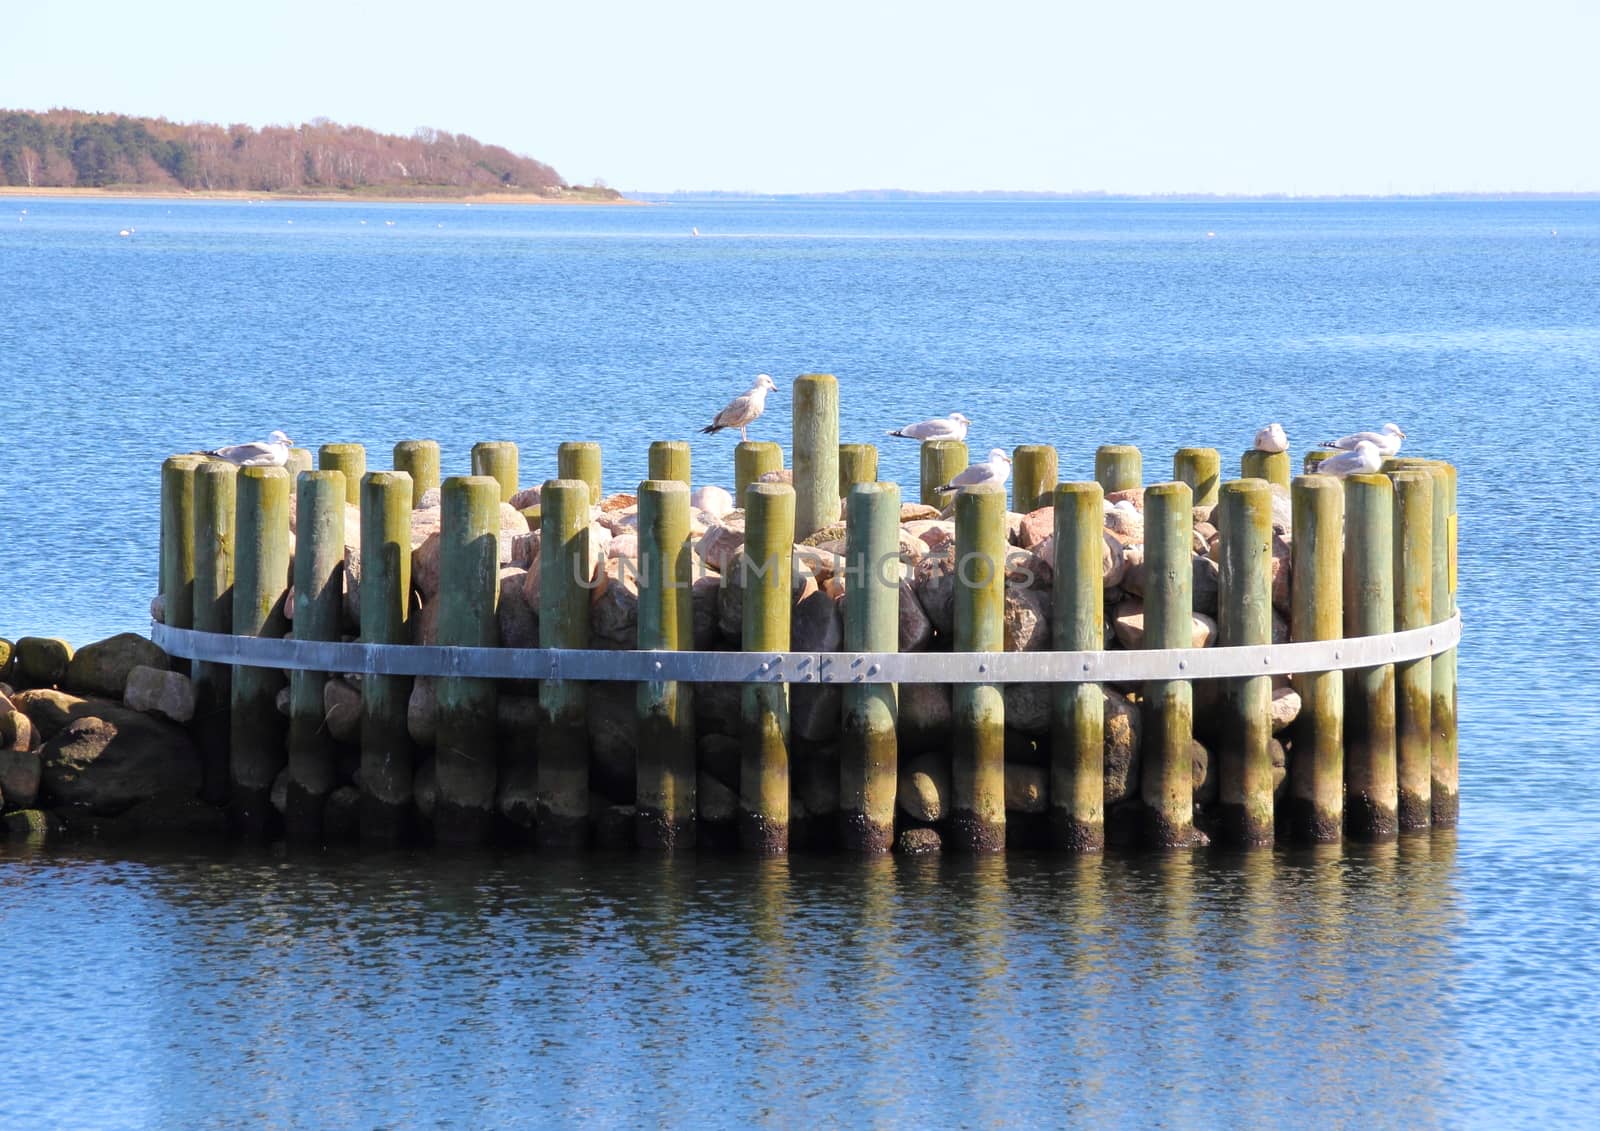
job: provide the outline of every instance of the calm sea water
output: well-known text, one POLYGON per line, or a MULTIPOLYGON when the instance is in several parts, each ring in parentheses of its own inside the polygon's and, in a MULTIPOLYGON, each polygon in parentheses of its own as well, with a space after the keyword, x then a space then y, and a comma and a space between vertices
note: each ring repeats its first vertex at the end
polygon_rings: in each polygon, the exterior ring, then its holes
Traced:
MULTIPOLYGON (((1525 1125, 1580 1122, 1600 1100, 1600 781, 1599 510, 1589 498, 1600 349, 1600 206, 1592 203, 1195 205, 677 205, 627 210, 3 199, 0 208, 0 635, 60 634, 78 644, 142 624, 155 583, 158 461, 168 454, 286 430, 302 445, 360 440, 380 467, 396 439, 435 437, 457 473, 475 439, 518 440, 528 482, 553 474, 559 440, 603 440, 610 488, 642 478, 648 440, 685 437, 755 374, 837 373, 846 441, 954 408, 975 418, 971 446, 1056 443, 1066 477, 1088 478, 1098 442, 1140 443, 1152 478, 1178 445, 1243 450, 1260 424, 1281 419, 1297 444, 1395 419, 1415 450, 1460 465, 1462 829, 1385 847, 1076 861, 1025 855, 989 862, 462 857, 0 853, 0 968, 7 972, 0 1121, 9 1126, 410 1125, 574 1122, 1281 1124, 1525 1125)), ((694 435, 697 481, 729 479, 732 441, 694 435)), ((915 447, 884 444, 884 475, 915 482, 915 447)), ((777 395, 753 435, 787 438, 787 397, 777 395)))

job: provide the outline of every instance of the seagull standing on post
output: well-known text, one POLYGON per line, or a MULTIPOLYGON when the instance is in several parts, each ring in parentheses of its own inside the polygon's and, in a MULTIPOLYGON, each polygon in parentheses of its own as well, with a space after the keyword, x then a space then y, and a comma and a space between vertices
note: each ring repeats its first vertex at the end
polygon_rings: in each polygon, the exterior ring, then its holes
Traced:
POLYGON ((969 419, 959 412, 953 412, 945 418, 936 418, 922 421, 893 430, 887 431, 887 435, 921 440, 944 439, 965 440, 970 423, 969 419))
POLYGON ((759 374, 750 390, 734 399, 718 413, 710 425, 699 430, 704 434, 713 434, 725 428, 738 427, 741 433, 741 440, 748 440, 747 426, 764 413, 766 393, 776 389, 776 385, 768 374, 759 374))
POLYGON ((281 467, 287 464, 293 441, 280 429, 270 433, 269 440, 265 442, 251 442, 227 446, 214 450, 206 451, 206 455, 240 466, 274 466, 281 467))
POLYGON ((1009 481, 1012 462, 1003 448, 992 448, 986 462, 974 464, 958 474, 948 483, 935 488, 939 493, 987 483, 993 483, 1003 486, 1009 481))

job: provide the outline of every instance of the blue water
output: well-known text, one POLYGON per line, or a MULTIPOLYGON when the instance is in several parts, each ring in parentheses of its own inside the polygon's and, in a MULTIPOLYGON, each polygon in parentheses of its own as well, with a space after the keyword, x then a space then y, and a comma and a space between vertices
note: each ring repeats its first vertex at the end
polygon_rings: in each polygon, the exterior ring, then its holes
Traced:
MULTIPOLYGON (((1600 422, 1600 204, 717 204, 605 209, 22 199, 0 201, 0 636, 52 633, 81 643, 143 624, 156 570, 157 468, 164 455, 286 429, 301 445, 361 440, 379 467, 396 439, 434 437, 457 473, 476 439, 519 441, 527 482, 552 474, 559 440, 602 440, 613 490, 641 478, 649 439, 692 437, 697 481, 730 479, 732 441, 691 432, 755 374, 837 373, 846 441, 953 408, 973 416, 972 448, 1053 442, 1066 478, 1088 478, 1097 443, 1139 443, 1150 477, 1185 443, 1242 451, 1259 425, 1281 419, 1299 449, 1326 435, 1397 420, 1411 450, 1460 466, 1462 828, 1391 847, 1078 861, 1018 855, 1003 862, 684 861, 215 856, 67 851, 0 857, 0 953, 10 1020, 0 1028, 0 1120, 7 1125, 355 1125, 710 1122, 1515 1125, 1581 1121, 1600 1099, 1600 781, 1594 771, 1600 727, 1600 509, 1583 499, 1600 422)), ((883 475, 914 483, 916 450, 884 442, 883 475)), ((752 435, 785 440, 789 407, 780 393, 752 435)))

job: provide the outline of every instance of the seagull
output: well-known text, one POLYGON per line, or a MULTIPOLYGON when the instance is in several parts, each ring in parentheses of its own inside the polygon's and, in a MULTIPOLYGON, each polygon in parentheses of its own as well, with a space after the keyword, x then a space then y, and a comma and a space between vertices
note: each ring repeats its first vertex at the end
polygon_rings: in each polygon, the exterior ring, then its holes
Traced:
POLYGON ((926 420, 888 431, 888 435, 920 440, 941 439, 965 440, 971 420, 959 412, 952 412, 948 417, 926 420))
POLYGON ((739 427, 742 440, 747 440, 747 427, 764 412, 766 393, 777 388, 772 379, 768 374, 759 374, 750 390, 734 399, 718 413, 710 425, 700 430, 703 434, 713 434, 725 428, 739 427))
POLYGON ((1395 423, 1385 423, 1378 432, 1360 432, 1320 443, 1319 447, 1348 451, 1354 451, 1361 442, 1372 443, 1384 457, 1392 457, 1398 453, 1406 434, 1395 423))
POLYGON ((1255 450, 1272 453, 1280 453, 1288 450, 1288 440, 1285 429, 1280 423, 1274 422, 1259 430, 1255 436, 1254 446, 1255 450))
POLYGON ((250 442, 228 446, 205 452, 210 456, 240 466, 286 466, 293 442, 284 432, 275 429, 266 442, 250 442))
POLYGON ((992 483, 1003 486, 1009 479, 1011 468, 1011 461, 1003 448, 992 448, 986 462, 971 465, 952 479, 949 483, 937 487, 935 491, 944 492, 981 484, 992 483))
POLYGON ((1312 469, 1312 474, 1322 474, 1340 478, 1355 474, 1375 473, 1381 469, 1384 455, 1376 444, 1366 440, 1359 440, 1352 451, 1345 451, 1321 461, 1312 469))

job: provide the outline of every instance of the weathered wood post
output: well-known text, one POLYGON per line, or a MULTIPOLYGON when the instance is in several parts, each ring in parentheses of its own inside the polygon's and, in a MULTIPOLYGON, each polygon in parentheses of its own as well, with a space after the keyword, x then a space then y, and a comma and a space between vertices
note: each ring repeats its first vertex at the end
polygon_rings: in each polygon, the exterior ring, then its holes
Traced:
MULTIPOLYGON (((437 641, 444 646, 491 647, 498 644, 498 553, 500 483, 491 477, 446 477, 441 487, 441 521, 437 641)), ((437 790, 434 818, 435 837, 444 844, 482 844, 492 837, 497 778, 496 713, 498 692, 493 679, 453 676, 438 679, 435 769, 437 790)))
POLYGON ((496 479, 500 485, 500 501, 509 502, 519 489, 519 452, 516 443, 508 441, 481 441, 474 444, 471 450, 471 473, 475 476, 488 476, 496 479))
MULTIPOLYGON (((1052 751, 1049 789, 1052 838, 1057 847, 1078 852, 1098 852, 1104 848, 1104 692, 1098 683, 1061 683, 1055 687, 1052 702, 1052 751)), ((1103 488, 1096 482, 1059 483, 1053 490, 1056 560, 1053 587, 1052 648, 1065 651, 1096 651, 1104 648, 1104 609, 1102 558, 1104 550, 1103 488)))
MULTIPOLYGON (((1381 664, 1376 667, 1346 671, 1345 770, 1346 824, 1349 834, 1371 840, 1392 838, 1398 830, 1394 664, 1381 664)), ((1345 477, 1344 603, 1345 637, 1385 634, 1394 630, 1394 486, 1383 474, 1359 474, 1345 477)))
MULTIPOLYGON (((692 848, 696 839, 696 751, 691 684, 673 681, 640 682, 637 694, 638 725, 636 839, 642 849, 692 848)), ((638 491, 639 595, 637 645, 640 650, 693 650, 692 553, 689 537, 689 486, 685 478, 643 480, 638 491)))
MULTIPOLYGON (((1184 847, 1193 841, 1193 782, 1192 778, 1193 692, 1189 680, 1148 680, 1144 689, 1141 793, 1149 823, 1149 841, 1156 847, 1184 847)), ((1145 488, 1146 571, 1143 645, 1149 649, 1185 649, 1193 646, 1192 589, 1192 491, 1186 482, 1167 482, 1145 488)))
MULTIPOLYGON (((1430 680, 1431 684, 1432 765, 1431 786, 1432 821, 1435 827, 1455 827, 1458 817, 1457 648, 1451 648, 1433 658, 1430 680)), ((1457 469, 1441 460, 1433 465, 1435 488, 1433 511, 1433 621, 1440 622, 1452 618, 1456 611, 1457 573, 1457 469)))
POLYGON ((1270 483, 1289 490, 1291 478, 1291 461, 1287 452, 1268 452, 1252 449, 1244 452, 1241 458, 1241 473, 1243 477, 1264 479, 1270 483))
MULTIPOLYGON (((582 649, 589 646, 590 604, 595 567, 590 540, 591 484, 579 477, 546 481, 541 492, 541 530, 540 647, 582 649)), ((589 751, 586 684, 571 679, 547 679, 540 683, 541 722, 535 784, 535 828, 537 844, 545 847, 574 849, 588 843, 589 751)))
MULTIPOLYGON (((303 473, 297 480, 296 532, 294 566, 294 634, 297 641, 339 641, 342 608, 345 558, 344 525, 347 492, 342 471, 320 470, 303 473)), ((329 672, 294 669, 290 674, 289 775, 284 826, 288 839, 304 843, 321 842, 323 805, 337 783, 335 742, 325 723, 324 694, 329 672)))
POLYGON ((1049 445, 1027 444, 1015 447, 1013 451, 1012 480, 1012 511, 1025 514, 1051 503, 1053 493, 1058 482, 1058 461, 1056 449, 1049 445))
MULTIPOLYGON (((1271 644, 1272 494, 1270 484, 1256 477, 1222 483, 1215 513, 1220 536, 1220 559, 1218 643, 1221 647, 1271 644)), ((1221 812, 1226 837, 1235 844, 1270 845, 1274 839, 1273 773, 1270 753, 1272 678, 1266 675, 1227 681, 1221 731, 1217 750, 1221 812)))
MULTIPOLYGON (((373 644, 409 644, 411 637, 410 618, 411 570, 410 514, 414 499, 414 483, 404 471, 368 472, 362 483, 361 526, 361 641, 373 644)), ((413 831, 414 750, 406 719, 413 681, 411 677, 367 674, 362 682, 361 767, 361 833, 363 840, 392 843, 408 839, 413 831)))
POLYGON ((295 481, 301 472, 313 470, 315 463, 314 453, 310 449, 302 448, 291 448, 285 466, 290 476, 291 490, 295 481))
POLYGON ((967 468, 969 460, 968 447, 964 441, 952 439, 923 440, 920 446, 920 503, 943 510, 952 504, 955 492, 938 492, 937 488, 949 482, 967 468))
MULTIPOLYGON (((789 484, 756 482, 745 489, 746 542, 737 568, 742 570, 743 608, 742 649, 747 652, 784 652, 790 648, 795 495, 789 484)), ((790 740, 789 692, 786 683, 744 683, 741 706, 740 837, 743 847, 766 855, 787 853, 790 786, 789 746, 790 740)))
POLYGON ((1143 486, 1142 471, 1142 454, 1135 445, 1102 445, 1097 448, 1095 459, 1095 479, 1106 493, 1137 489, 1143 486))
MULTIPOLYGON (((1294 754, 1289 767, 1290 827, 1295 839, 1320 842, 1334 842, 1342 838, 1344 805, 1344 673, 1336 671, 1295 673, 1290 679, 1303 704, 1294 728, 1294 754)), ((1291 486, 1292 504, 1291 641, 1339 640, 1343 634, 1342 553, 1344 498, 1342 482, 1329 476, 1307 475, 1295 478, 1291 486)))
POLYGON ((558 480, 582 480, 589 486, 589 506, 596 506, 603 497, 602 478, 602 449, 600 443, 587 441, 562 442, 558 449, 558 480))
MULTIPOLYGON (((951 840, 954 848, 974 852, 997 852, 1005 847, 1006 821, 1004 787, 1004 700, 1001 687, 994 683, 965 683, 953 685, 951 840)), ((959 490, 955 497, 956 549, 954 603, 954 652, 1003 652, 1004 642, 1006 527, 1006 492, 1000 484, 988 483, 959 490)))
POLYGON ((1206 447, 1185 447, 1178 450, 1174 456, 1174 479, 1190 486, 1194 506, 1211 506, 1217 504, 1220 479, 1221 458, 1217 449, 1206 447))
MULTIPOLYGON (((1394 625, 1396 632, 1421 628, 1433 623, 1433 544, 1434 472, 1426 466, 1395 471, 1391 477, 1394 490, 1394 625)), ((1395 664, 1396 756, 1399 828, 1423 829, 1431 825, 1432 733, 1431 656, 1395 664)))
MULTIPOLYGON (((840 796, 841 844, 848 849, 863 852, 886 852, 892 849, 898 766, 896 685, 888 683, 852 684, 844 686, 840 746, 840 796)), ((900 577, 899 538, 900 492, 894 483, 871 482, 854 485, 849 496, 845 565, 848 586, 842 643, 845 651, 890 653, 898 651, 900 577)))
POLYGON ((839 478, 841 498, 848 499, 851 488, 859 483, 872 483, 878 480, 878 450, 874 444, 840 444, 839 449, 839 478))
MULTIPOLYGON (((236 540, 236 466, 222 461, 208 461, 195 468, 193 532, 195 552, 195 576, 192 624, 200 632, 231 633, 236 540)), ((195 662, 192 675, 196 696, 194 730, 204 758, 202 796, 213 805, 227 801, 231 687, 231 668, 226 664, 195 662)))
POLYGON ((673 480, 692 486, 691 471, 691 449, 688 441, 678 440, 655 441, 650 444, 648 456, 648 479, 658 481, 673 480))
MULTIPOLYGON (((240 636, 282 637, 289 627, 285 609, 290 559, 289 506, 290 476, 286 469, 273 467, 243 467, 237 473, 237 535, 232 629, 240 636)), ((270 796, 275 779, 286 762, 285 737, 286 721, 276 708, 276 695, 285 682, 281 671, 240 665, 233 670, 230 745, 230 819, 237 829, 253 838, 267 834, 277 822, 270 796)))
POLYGON ((760 481, 762 475, 783 469, 781 445, 771 441, 741 441, 735 448, 735 485, 734 498, 736 503, 742 506, 746 497, 745 491, 748 486, 760 481))
POLYGON ((793 483, 796 495, 796 537, 804 538, 840 520, 841 498, 839 488, 839 390, 837 381, 832 375, 812 373, 798 376, 793 384, 792 419, 793 483))
POLYGON ((345 477, 346 502, 353 505, 360 505, 360 482, 366 470, 366 453, 363 445, 356 443, 329 443, 321 446, 318 451, 318 469, 325 471, 339 470, 345 477))
POLYGON ((1315 474, 1320 463, 1341 453, 1335 450, 1325 449, 1313 449, 1305 453, 1303 460, 1303 470, 1305 474, 1315 474))
POLYGON ((438 443, 433 440, 407 440, 396 443, 393 450, 393 467, 395 471, 408 474, 411 480, 412 492, 411 507, 419 506, 424 493, 440 486, 440 451, 438 443))
POLYGON ((160 546, 160 583, 164 607, 164 623, 173 628, 194 628, 193 616, 195 585, 195 471, 207 461, 203 455, 175 455, 167 458, 162 464, 160 497, 161 519, 160 546))

